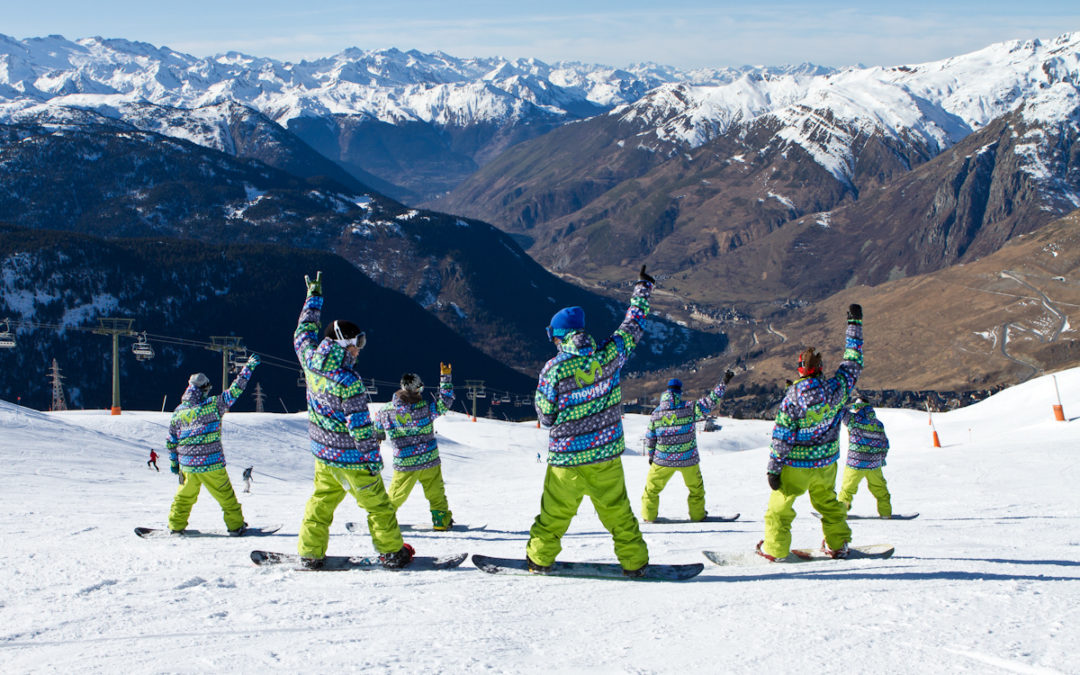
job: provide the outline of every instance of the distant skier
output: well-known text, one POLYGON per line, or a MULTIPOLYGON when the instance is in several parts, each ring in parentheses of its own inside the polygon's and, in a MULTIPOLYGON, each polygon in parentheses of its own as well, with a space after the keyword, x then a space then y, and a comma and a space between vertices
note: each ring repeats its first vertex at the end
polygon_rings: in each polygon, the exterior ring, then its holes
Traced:
POLYGON ((787 390, 776 417, 772 438, 772 449, 767 471, 768 484, 772 490, 765 516, 765 539, 757 544, 757 553, 771 560, 782 560, 790 554, 791 528, 795 515, 792 505, 799 495, 809 491, 811 504, 821 514, 824 536, 822 550, 833 558, 846 557, 852 533, 846 521, 847 507, 837 500, 835 491, 840 427, 845 408, 863 367, 862 336, 862 308, 853 303, 848 309, 844 356, 834 376, 827 379, 823 376, 821 355, 809 347, 799 356, 798 377, 787 390))
POLYGON ((252 474, 253 467, 249 465, 243 472, 242 477, 245 482, 245 486, 244 493, 250 493, 251 484, 253 483, 252 474))
POLYGON ((526 550, 529 570, 541 574, 550 568, 561 549, 561 540, 585 495, 589 496, 602 524, 612 534, 616 555, 626 576, 643 576, 650 557, 628 497, 620 454, 625 450, 620 381, 622 368, 644 334, 645 319, 650 310, 649 298, 655 282, 642 267, 623 321, 612 336, 599 345, 585 331, 584 311, 579 307, 566 307, 554 315, 546 331, 559 353, 542 368, 534 400, 541 424, 550 428, 547 468, 539 513, 531 528, 526 550))
POLYGON ((393 477, 388 493, 391 502, 396 510, 406 501, 416 483, 420 482, 429 504, 434 530, 450 530, 453 522, 446 495, 440 459, 433 424, 435 418, 449 411, 454 399, 450 364, 440 364, 440 380, 438 396, 434 401, 425 401, 422 396, 424 387, 421 378, 414 373, 403 374, 400 380, 400 389, 394 393, 391 401, 378 412, 375 421, 377 428, 385 432, 394 448, 393 477))
POLYGON ((727 384, 735 374, 728 369, 718 384, 704 396, 694 401, 683 401, 682 396, 682 382, 678 379, 670 379, 658 407, 652 412, 645 438, 650 466, 642 499, 642 520, 652 522, 657 519, 660 493, 675 473, 680 473, 689 493, 688 500, 689 518, 693 521, 703 521, 707 515, 705 504, 705 492, 696 442, 695 422, 705 418, 722 399, 727 384))
POLYGON ((180 534, 187 526, 190 513, 203 485, 218 502, 224 511, 224 520, 230 535, 239 536, 243 534, 246 524, 227 472, 221 441, 221 419, 243 392, 254 370, 260 363, 258 355, 252 354, 229 388, 218 396, 210 396, 211 382, 204 373, 193 374, 178 406, 172 416, 167 445, 170 455, 170 469, 180 477, 181 484, 175 495, 169 517, 169 530, 180 534))
POLYGON ((323 565, 329 540, 329 527, 336 509, 348 493, 369 513, 367 520, 373 544, 386 567, 399 568, 411 563, 413 550, 403 542, 393 506, 387 494, 381 475, 383 464, 370 414, 367 390, 355 369, 356 358, 366 343, 366 336, 355 323, 339 320, 331 322, 320 342, 319 336, 322 302, 321 275, 319 271, 314 281, 305 276, 307 295, 294 336, 294 349, 304 370, 309 424, 310 449, 314 457, 314 492, 307 503, 298 538, 298 551, 306 567, 315 569, 323 565))
POLYGON ((845 411, 843 416, 849 432, 849 443, 845 468, 841 482, 841 488, 838 498, 850 510, 852 500, 858 489, 860 482, 865 478, 870 492, 877 499, 877 513, 884 519, 892 516, 891 498, 883 472, 889 445, 883 424, 877 418, 874 410, 860 394, 845 411))
POLYGON ((542 463, 542 456, 540 452, 537 452, 536 462, 538 463, 542 463))
POLYGON ((157 464, 157 459, 158 455, 154 449, 150 449, 150 453, 149 460, 147 463, 148 468, 153 468, 158 471, 160 470, 157 464))

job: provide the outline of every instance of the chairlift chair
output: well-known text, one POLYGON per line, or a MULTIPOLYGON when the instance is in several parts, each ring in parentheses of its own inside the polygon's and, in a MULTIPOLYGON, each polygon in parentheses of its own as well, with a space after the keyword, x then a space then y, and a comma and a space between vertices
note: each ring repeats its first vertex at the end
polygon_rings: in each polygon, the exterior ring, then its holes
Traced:
POLYGON ((10 329, 10 319, 6 319, 1 322, 3 325, 3 331, 0 331, 0 348, 14 348, 16 345, 16 341, 14 333, 10 329))
POLYGON ((245 366, 248 359, 248 353, 246 348, 231 351, 229 358, 229 366, 230 372, 239 372, 245 366))
POLYGON ((136 342, 132 346, 132 350, 138 361, 153 359, 155 355, 154 349, 147 339, 145 332, 138 335, 136 342))
POLYGON ((487 398, 488 395, 486 391, 482 389, 478 389, 475 393, 476 398, 487 398))
POLYGON ((375 395, 379 393, 379 389, 373 378, 367 387, 367 393, 370 395, 375 395))

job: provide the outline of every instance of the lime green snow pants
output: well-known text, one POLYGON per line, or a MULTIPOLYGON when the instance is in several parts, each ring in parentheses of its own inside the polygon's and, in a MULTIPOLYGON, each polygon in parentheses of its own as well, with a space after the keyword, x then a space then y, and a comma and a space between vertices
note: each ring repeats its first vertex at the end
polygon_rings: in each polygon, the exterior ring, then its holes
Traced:
POLYGON ((891 498, 883 472, 882 468, 870 469, 857 469, 850 467, 845 467, 841 483, 841 490, 837 498, 849 508, 863 478, 867 480, 867 486, 870 492, 877 500, 877 510, 880 517, 887 518, 892 515, 891 498))
POLYGON ((405 502, 417 482, 420 482, 431 510, 445 512, 448 523, 451 516, 445 491, 445 486, 441 471, 441 465, 430 467, 415 471, 394 471, 392 480, 388 493, 392 505, 397 509, 405 502))
POLYGON ((362 470, 338 468, 315 459, 314 492, 307 503, 298 538, 298 552, 302 557, 321 558, 325 556, 329 538, 329 527, 333 520, 334 512, 347 493, 352 495, 360 507, 368 512, 367 523, 374 547, 378 553, 396 552, 402 548, 403 542, 393 506, 385 490, 381 475, 362 470))
POLYGON ((689 492, 688 499, 689 519, 695 521, 703 520, 706 516, 704 484, 699 464, 686 467, 673 467, 661 466, 654 463, 650 466, 642 499, 642 519, 648 521, 656 520, 658 513, 659 495, 669 481, 676 473, 680 473, 689 492))
POLYGON ((540 510, 530 530, 530 538, 526 547, 527 556, 538 565, 551 565, 562 549, 561 541, 584 496, 588 495, 602 524, 613 536, 615 553, 622 567, 628 570, 637 570, 648 563, 648 550, 631 507, 626 488, 621 458, 617 457, 600 463, 569 467, 547 466, 540 510))
POLYGON ((835 491, 837 464, 835 463, 823 468, 801 468, 786 466, 782 468, 780 489, 772 491, 765 516, 765 535, 762 551, 777 558, 784 558, 790 553, 791 535, 791 525, 796 515, 793 504, 797 497, 808 491, 811 504, 822 517, 822 527, 826 542, 831 549, 838 549, 851 540, 851 531, 846 521, 847 507, 837 499, 835 491))
POLYGON ((187 527, 190 513, 199 496, 201 487, 205 486, 208 492, 221 506, 227 529, 233 530, 243 526, 244 522, 241 506, 236 497, 228 475, 225 468, 205 472, 191 472, 183 471, 184 482, 176 491, 169 515, 168 526, 170 530, 182 530, 187 527))

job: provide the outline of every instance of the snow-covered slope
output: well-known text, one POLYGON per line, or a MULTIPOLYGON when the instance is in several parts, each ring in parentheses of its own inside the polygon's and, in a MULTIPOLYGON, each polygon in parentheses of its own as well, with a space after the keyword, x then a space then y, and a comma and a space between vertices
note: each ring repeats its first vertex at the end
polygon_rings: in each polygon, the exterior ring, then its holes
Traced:
MULTIPOLYGON (((921 511, 916 521, 852 521, 856 543, 892 542, 898 551, 890 561, 824 562, 791 566, 708 567, 693 581, 677 584, 488 576, 468 564, 449 572, 304 573, 254 567, 246 556, 253 547, 292 551, 311 480, 304 416, 232 413, 225 419, 225 450, 235 482, 244 466, 255 466, 253 492, 239 495, 250 524, 283 523, 279 535, 258 539, 140 540, 131 527, 164 524, 175 483, 163 460, 160 474, 145 467, 149 447, 162 448, 167 414, 129 411, 116 418, 101 412, 38 413, 0 401, 0 463, 4 468, 4 509, 0 510, 0 581, 0 659, 6 672, 116 672, 285 671, 376 668, 382 671, 605 672, 911 672, 985 672, 1074 673, 1080 654, 1074 638, 1080 628, 1079 460, 1080 368, 1057 374, 1068 423, 1053 422, 1054 388, 1049 376, 1033 380, 968 408, 933 417, 944 447, 933 449, 925 412, 880 410, 892 443, 886 472, 897 512, 921 511)), ((538 504, 545 466, 536 462, 546 434, 532 425, 479 420, 455 413, 436 422, 454 518, 488 529, 469 533, 415 533, 407 537, 423 555, 462 551, 520 557, 538 504)), ((699 435, 710 512, 743 512, 736 523, 646 526, 645 535, 654 562, 703 562, 700 550, 747 551, 761 538, 768 490, 764 478, 770 423, 721 418, 722 431, 699 435)), ((563 542, 562 560, 613 560, 611 541, 586 500, 563 542)), ((630 451, 622 460, 636 511, 648 464, 638 452, 645 417, 625 416, 630 451)), ((369 554, 370 539, 345 532, 344 522, 362 518, 349 500, 340 506, 331 531, 330 554, 369 554)), ((793 541, 802 547, 820 543, 821 531, 804 496, 798 502, 793 541)), ((221 527, 220 510, 205 494, 193 510, 192 527, 221 527)), ((661 496, 661 515, 684 513, 686 489, 675 480, 661 496)), ((429 518, 419 489, 399 511, 403 523, 429 518)), ((874 513, 865 488, 855 498, 854 513, 874 513)))

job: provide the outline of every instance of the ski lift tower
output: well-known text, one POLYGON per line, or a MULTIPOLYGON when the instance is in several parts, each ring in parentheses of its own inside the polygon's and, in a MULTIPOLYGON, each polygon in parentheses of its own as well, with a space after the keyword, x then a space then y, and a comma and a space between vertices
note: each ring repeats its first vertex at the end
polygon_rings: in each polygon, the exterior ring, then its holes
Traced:
POLYGON ((133 335, 132 327, 134 319, 125 318, 99 318, 99 327, 92 332, 95 334, 112 335, 112 396, 111 415, 121 415, 121 410, 119 392, 119 335, 133 335))
POLYGON ((220 351, 222 354, 222 391, 224 392, 228 386, 228 378, 231 353, 235 351, 246 351, 246 347, 243 346, 243 338, 235 336, 211 336, 211 345, 205 348, 212 351, 220 351))
POLYGON ((67 407, 63 391, 62 381, 63 377, 60 372, 60 368, 56 359, 53 358, 50 373, 52 384, 52 401, 50 407, 50 411, 66 411, 67 407))
POLYGON ((465 380, 465 388, 469 390, 467 396, 472 402, 472 421, 476 422, 476 404, 477 398, 486 397, 486 393, 484 390, 484 380, 465 380))

